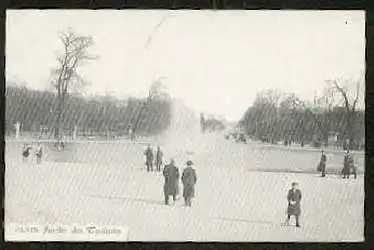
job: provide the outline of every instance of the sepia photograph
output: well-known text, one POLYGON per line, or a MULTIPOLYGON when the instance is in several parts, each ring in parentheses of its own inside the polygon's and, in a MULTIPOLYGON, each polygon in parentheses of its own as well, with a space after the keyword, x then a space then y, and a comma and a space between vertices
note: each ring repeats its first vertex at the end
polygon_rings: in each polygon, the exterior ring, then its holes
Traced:
POLYGON ((129 241, 214 242, 364 242, 365 108, 365 11, 207 10, 6 10, 5 84, 5 196, 4 221, 5 241, 75 241, 124 242, 129 241))

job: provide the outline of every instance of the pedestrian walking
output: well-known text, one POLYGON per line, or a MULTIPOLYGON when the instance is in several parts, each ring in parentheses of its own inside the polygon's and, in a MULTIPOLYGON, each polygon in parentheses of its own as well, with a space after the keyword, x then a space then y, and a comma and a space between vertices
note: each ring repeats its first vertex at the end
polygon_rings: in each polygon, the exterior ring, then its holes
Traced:
POLYGON ((193 163, 190 159, 186 164, 187 166, 184 170, 182 175, 183 191, 183 196, 185 201, 185 205, 191 207, 191 201, 195 194, 195 185, 197 181, 197 177, 195 169, 192 168, 193 163))
POLYGON ((147 148, 144 153, 146 157, 146 162, 147 170, 148 172, 153 171, 153 162, 154 158, 153 151, 150 144, 148 144, 147 148))
POLYGON ((345 179, 345 178, 349 179, 350 175, 351 165, 351 156, 349 150, 347 150, 345 155, 344 157, 342 173, 343 175, 343 179, 345 179))
POLYGON ((289 225, 289 223, 291 216, 295 216, 296 222, 296 227, 300 227, 299 219, 301 212, 300 204, 302 196, 301 192, 298 188, 298 183, 294 182, 292 183, 292 187, 288 192, 287 198, 288 202, 287 215, 286 225, 289 225))
POLYGON ((352 163, 352 172, 353 170, 354 179, 357 179, 357 167, 358 166, 354 165, 354 163, 352 163))
POLYGON ((168 205, 169 203, 169 196, 172 195, 173 197, 173 201, 175 202, 176 201, 176 197, 178 190, 178 183, 180 175, 178 169, 175 165, 175 163, 174 159, 171 159, 169 164, 164 167, 163 174, 165 180, 164 187, 164 192, 165 204, 168 205))
POLYGON ((355 179, 357 179, 357 166, 355 166, 354 161, 353 155, 349 153, 348 160, 348 162, 349 172, 353 172, 352 173, 355 179))
POLYGON ((320 162, 319 164, 319 168, 321 172, 321 177, 325 177, 326 173, 326 167, 327 157, 323 150, 322 149, 320 162))
POLYGON ((40 164, 42 160, 43 152, 44 151, 43 147, 40 142, 38 142, 35 154, 36 155, 37 163, 38 164, 40 164))
POLYGON ((163 153, 160 148, 160 146, 157 147, 156 158, 156 169, 159 173, 161 171, 161 167, 163 159, 163 153))

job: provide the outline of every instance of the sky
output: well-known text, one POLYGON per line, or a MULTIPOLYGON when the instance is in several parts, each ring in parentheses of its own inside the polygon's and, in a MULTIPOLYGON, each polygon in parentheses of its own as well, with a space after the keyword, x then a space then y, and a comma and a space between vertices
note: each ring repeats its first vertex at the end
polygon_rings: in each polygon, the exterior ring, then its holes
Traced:
POLYGON ((214 11, 129 10, 8 10, 6 24, 6 81, 26 82, 28 87, 35 89, 44 89, 49 87, 50 71, 56 64, 56 55, 62 48, 59 38, 59 33, 71 28, 80 35, 92 35, 95 43, 90 52, 100 57, 80 69, 80 73, 92 84, 84 90, 86 94, 112 94, 119 98, 125 98, 129 96, 144 97, 153 82, 159 78, 173 97, 183 100, 190 107, 199 112, 221 115, 232 121, 238 120, 252 103, 257 92, 271 88, 286 92, 292 92, 304 99, 311 99, 323 89, 327 80, 340 78, 357 79, 365 70, 365 13, 361 11, 214 11))

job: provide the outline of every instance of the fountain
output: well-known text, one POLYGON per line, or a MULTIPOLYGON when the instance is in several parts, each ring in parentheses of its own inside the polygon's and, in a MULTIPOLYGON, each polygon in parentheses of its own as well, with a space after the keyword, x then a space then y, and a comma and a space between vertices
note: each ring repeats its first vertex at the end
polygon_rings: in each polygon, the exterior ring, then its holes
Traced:
POLYGON ((194 111, 185 105, 181 100, 173 99, 171 107, 171 121, 169 127, 161 136, 156 139, 156 143, 162 146, 164 149, 166 159, 172 157, 179 157, 188 158, 189 156, 194 154, 201 144, 203 136, 201 132, 199 115, 194 111))

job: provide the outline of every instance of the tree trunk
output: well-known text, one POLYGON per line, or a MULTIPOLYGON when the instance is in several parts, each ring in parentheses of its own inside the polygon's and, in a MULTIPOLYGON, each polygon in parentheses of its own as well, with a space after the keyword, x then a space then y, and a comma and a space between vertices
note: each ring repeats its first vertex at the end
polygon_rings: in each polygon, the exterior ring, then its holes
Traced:
POLYGON ((61 138, 61 129, 62 117, 64 102, 64 98, 60 90, 58 91, 57 100, 57 117, 55 127, 55 131, 54 136, 56 140, 60 140, 61 138))
POLYGON ((353 149, 354 145, 354 138, 353 125, 354 111, 349 111, 351 112, 347 112, 347 118, 346 131, 346 135, 349 140, 348 149, 353 149))
POLYGON ((55 122, 55 126, 54 135, 55 140, 58 140, 59 138, 60 131, 61 115, 61 103, 60 99, 61 99, 60 95, 60 91, 58 91, 57 98, 57 108, 56 113, 57 117, 55 122))

